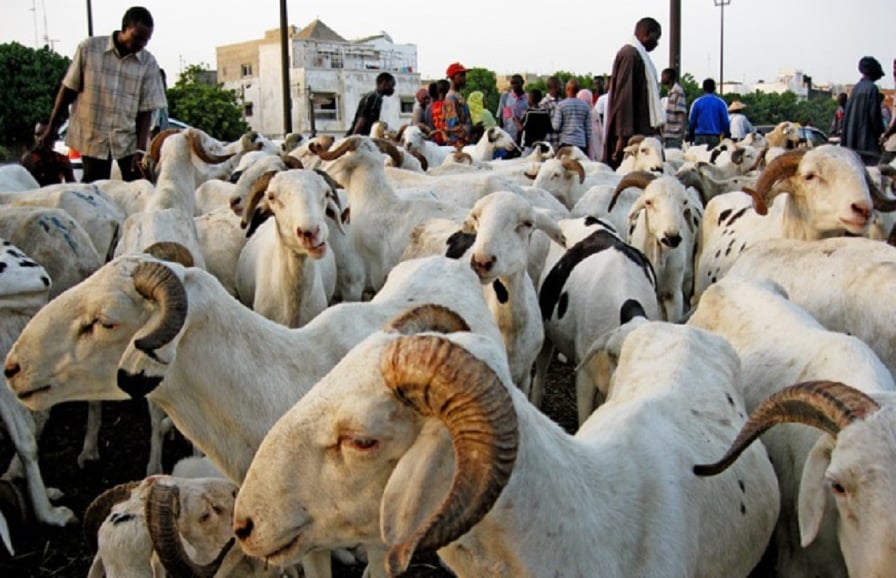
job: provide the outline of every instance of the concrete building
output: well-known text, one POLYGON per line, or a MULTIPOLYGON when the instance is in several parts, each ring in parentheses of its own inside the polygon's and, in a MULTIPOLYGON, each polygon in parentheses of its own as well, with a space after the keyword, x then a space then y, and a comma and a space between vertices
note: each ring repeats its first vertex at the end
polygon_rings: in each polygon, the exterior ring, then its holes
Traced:
MULTIPOLYGON (((415 44, 396 44, 386 32, 351 41, 347 40, 317 19, 301 30, 293 26, 289 28, 290 91, 292 102, 292 125, 294 133, 344 135, 353 119, 358 103, 363 95, 375 89, 375 77, 385 70, 397 78, 395 94, 383 100, 381 119, 394 128, 410 121, 415 93, 421 85, 417 65, 417 49, 415 44)), ((245 119, 253 129, 271 137, 283 137, 283 97, 280 53, 280 29, 266 31, 264 38, 216 47, 218 79, 227 88, 236 90, 243 104, 245 119)))
POLYGON ((799 100, 805 100, 809 97, 809 93, 812 88, 812 78, 806 75, 800 70, 792 69, 782 71, 775 82, 768 82, 760 81, 753 86, 754 90, 765 93, 776 93, 780 94, 789 91, 795 93, 799 100))

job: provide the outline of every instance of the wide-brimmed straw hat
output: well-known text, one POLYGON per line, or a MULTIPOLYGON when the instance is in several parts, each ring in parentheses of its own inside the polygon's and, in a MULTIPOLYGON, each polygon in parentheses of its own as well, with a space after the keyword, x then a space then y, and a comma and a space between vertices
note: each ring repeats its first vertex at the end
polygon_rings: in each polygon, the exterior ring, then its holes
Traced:
POLYGON ((738 100, 734 100, 728 107, 728 113, 734 113, 742 111, 746 109, 747 105, 738 100))

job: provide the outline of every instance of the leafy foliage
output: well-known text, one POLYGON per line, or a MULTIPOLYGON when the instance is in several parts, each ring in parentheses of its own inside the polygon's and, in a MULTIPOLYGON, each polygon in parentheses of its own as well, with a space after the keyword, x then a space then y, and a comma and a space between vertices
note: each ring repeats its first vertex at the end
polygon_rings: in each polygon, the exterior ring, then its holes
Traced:
POLYGON ((38 121, 48 119, 51 114, 58 88, 71 60, 51 50, 46 46, 40 49, 33 49, 15 42, 0 44, 0 78, 4 78, 0 85, 0 101, 3 105, 0 109, 0 143, 20 152, 30 147, 33 142, 33 128, 38 121))
POLYGON ((748 106, 746 113, 753 125, 776 124, 786 120, 814 126, 822 130, 827 131, 838 105, 834 99, 824 95, 820 95, 806 100, 798 100, 797 95, 790 91, 779 94, 765 94, 758 91, 750 94, 726 94, 722 97, 729 103, 737 99, 748 106))
POLYGON ((466 79, 467 79, 466 85, 462 92, 463 96, 467 98, 471 92, 480 91, 484 94, 484 107, 488 110, 495 111, 498 105, 500 94, 497 88, 496 74, 492 71, 484 68, 473 68, 467 71, 466 79))
POLYGON ((181 75, 176 84, 167 91, 168 108, 170 116, 202 130, 218 139, 227 141, 237 139, 250 128, 243 118, 243 111, 236 91, 223 88, 222 84, 208 84, 201 79, 205 69, 198 65, 190 65, 181 75))

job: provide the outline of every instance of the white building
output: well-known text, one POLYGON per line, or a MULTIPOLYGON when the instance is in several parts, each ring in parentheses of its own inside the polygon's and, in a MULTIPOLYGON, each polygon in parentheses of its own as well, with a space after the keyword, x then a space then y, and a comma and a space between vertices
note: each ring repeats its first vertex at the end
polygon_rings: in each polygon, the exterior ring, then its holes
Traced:
POLYGON ((799 100, 806 100, 809 94, 809 90, 811 86, 811 78, 806 75, 800 70, 793 69, 782 71, 775 82, 767 82, 761 81, 753 86, 754 90, 767 94, 772 93, 776 93, 780 94, 789 91, 795 93, 799 100))
MULTIPOLYGON (((292 127, 294 132, 339 135, 345 135, 362 95, 375 89, 377 75, 387 70, 397 79, 395 93, 383 101, 381 119, 394 128, 410 121, 416 91, 420 86, 420 76, 417 72, 417 50, 415 44, 395 44, 386 32, 353 41, 346 40, 319 20, 315 20, 301 30, 289 27, 290 92, 292 101, 292 127)), ((227 88, 236 90, 243 102, 245 118, 253 129, 272 137, 280 137, 283 133, 283 93, 282 88, 280 30, 267 31, 263 39, 217 47, 218 80, 227 88)))

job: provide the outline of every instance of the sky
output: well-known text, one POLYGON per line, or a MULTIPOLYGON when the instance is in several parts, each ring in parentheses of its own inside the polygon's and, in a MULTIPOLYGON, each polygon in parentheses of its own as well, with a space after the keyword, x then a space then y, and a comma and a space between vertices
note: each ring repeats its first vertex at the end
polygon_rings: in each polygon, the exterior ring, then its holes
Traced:
MULTIPOLYGON (((547 74, 560 70, 581 74, 609 73, 616 50, 630 38, 637 19, 651 15, 662 24, 664 35, 651 55, 658 71, 669 65, 669 0, 629 0, 622 2, 568 0, 566 5, 541 2, 490 2, 461 0, 445 3, 457 17, 455 22, 438 23, 442 10, 427 2, 351 0, 287 1, 289 23, 301 28, 317 17, 348 40, 386 31, 396 43, 417 45, 418 68, 424 78, 441 78, 450 62, 490 69, 498 74, 525 73, 547 74)), ((887 75, 878 84, 883 88, 893 88, 892 63, 896 55, 892 26, 896 19, 896 0, 732 0, 724 9, 724 81, 773 81, 782 69, 800 69, 817 84, 857 82, 857 61, 866 54, 877 57, 887 75)), ((266 30, 279 27, 279 0, 228 2, 207 0, 142 0, 155 19, 155 32, 148 47, 168 73, 170 84, 188 64, 206 64, 215 67, 215 46, 260 38, 266 30)), ((87 2, 68 0, 19 0, 7 3, 0 27, 0 42, 17 41, 27 46, 43 46, 48 38, 55 51, 71 57, 79 41, 87 36, 87 2)), ((699 81, 707 77, 719 78, 721 11, 712 0, 682 0, 682 71, 692 73, 699 81)), ((91 0, 95 35, 106 35, 120 27, 121 17, 131 1, 91 0)))

